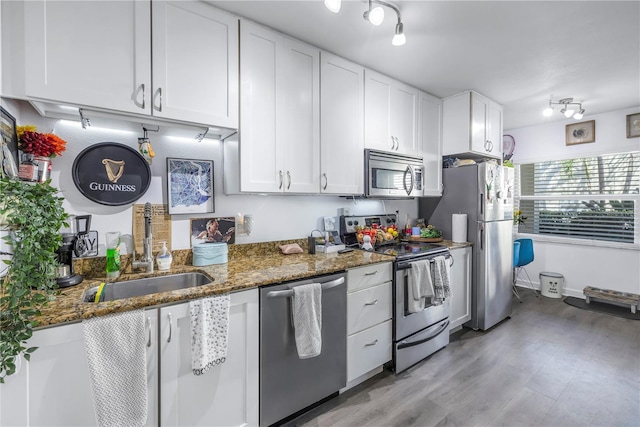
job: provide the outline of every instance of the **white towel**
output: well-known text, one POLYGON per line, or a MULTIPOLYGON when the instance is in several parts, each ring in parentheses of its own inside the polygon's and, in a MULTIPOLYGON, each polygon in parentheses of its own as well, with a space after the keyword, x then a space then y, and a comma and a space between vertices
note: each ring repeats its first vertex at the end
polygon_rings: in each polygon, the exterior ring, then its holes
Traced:
POLYGON ((293 322, 295 333, 295 339, 298 355, 300 359, 305 359, 315 357, 321 354, 322 342, 321 332, 322 328, 322 291, 321 284, 317 283, 310 283, 312 284, 301 285, 293 287, 294 295, 292 299, 292 306, 293 322))
POLYGON ((201 375, 207 372, 212 366, 219 365, 225 362, 227 353, 230 298, 229 294, 225 294, 191 301, 190 302, 191 349, 192 368, 194 375, 201 375))
POLYGON ((434 282, 435 296, 433 300, 434 305, 442 304, 445 299, 450 296, 450 266, 447 260, 444 256, 438 256, 434 258, 434 282))
POLYGON ((411 263, 411 268, 409 274, 410 278, 408 288, 408 306, 407 308, 410 313, 414 313, 422 311, 425 307, 426 298, 434 296, 434 291, 432 277, 431 264, 430 260, 419 260, 411 263))
POLYGON ((143 309, 88 319, 82 321, 85 350, 88 362, 97 422, 101 426, 141 426, 147 423, 147 376, 145 328, 145 315, 143 309))

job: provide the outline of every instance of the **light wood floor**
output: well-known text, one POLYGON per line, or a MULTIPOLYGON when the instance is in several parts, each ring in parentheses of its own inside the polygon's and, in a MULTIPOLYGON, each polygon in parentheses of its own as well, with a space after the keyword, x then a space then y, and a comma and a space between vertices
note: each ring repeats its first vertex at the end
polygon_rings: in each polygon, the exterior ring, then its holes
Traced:
POLYGON ((537 298, 529 291, 523 290, 523 303, 514 302, 513 316, 487 332, 477 332, 466 329, 453 335, 451 343, 444 349, 397 377, 386 371, 289 423, 293 426, 602 426, 640 426, 640 322, 578 309, 564 303, 561 299, 537 298))

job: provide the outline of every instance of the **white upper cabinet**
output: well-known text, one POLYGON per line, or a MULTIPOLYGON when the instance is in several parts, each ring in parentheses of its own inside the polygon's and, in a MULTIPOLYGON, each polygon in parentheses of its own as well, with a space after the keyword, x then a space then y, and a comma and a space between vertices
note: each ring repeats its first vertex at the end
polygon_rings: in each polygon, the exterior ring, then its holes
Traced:
POLYGON ((134 1, 25 1, 23 23, 25 54, 24 65, 24 94, 29 99, 60 102, 104 110, 140 114, 181 121, 236 128, 238 119, 237 67, 238 59, 237 19, 202 2, 134 1))
POLYGON ((419 100, 419 118, 418 122, 419 128, 419 143, 418 145, 419 153, 423 158, 423 194, 426 196, 438 196, 442 195, 442 143, 441 134, 442 112, 442 101, 438 98, 420 91, 419 100))
POLYGON ((319 142, 319 50, 248 21, 241 21, 241 89, 240 112, 241 118, 239 151, 240 161, 240 181, 239 190, 243 192, 288 193, 319 193, 319 142))
POLYGON ((153 79, 152 114, 158 117, 234 128, 238 126, 238 19, 201 2, 170 1, 153 1, 152 6, 153 35, 152 40, 153 79))
POLYGON ((443 155, 471 154, 482 157, 502 158, 502 107, 488 98, 473 91, 466 91, 443 100, 443 155))
POLYGON ((135 113, 150 113, 151 69, 151 3, 135 1, 99 1, 93 2, 57 1, 25 1, 24 6, 24 15, 25 61, 25 94, 32 98, 65 102, 91 107, 97 107, 135 113))
POLYGON ((387 151, 393 151, 413 155, 417 153, 417 136, 418 128, 417 123, 419 90, 370 70, 365 70, 365 147, 387 151))
POLYGON ((321 185, 320 189, 321 193, 347 195, 364 194, 364 123, 363 119, 364 101, 364 68, 360 66, 325 52, 321 52, 321 185))

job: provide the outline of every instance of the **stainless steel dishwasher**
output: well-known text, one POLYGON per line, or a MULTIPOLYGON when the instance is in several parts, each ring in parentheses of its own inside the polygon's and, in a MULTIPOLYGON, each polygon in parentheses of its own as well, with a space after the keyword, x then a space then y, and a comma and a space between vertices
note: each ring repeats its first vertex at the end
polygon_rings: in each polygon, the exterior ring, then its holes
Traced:
POLYGON ((336 393, 346 385, 346 274, 335 274, 307 280, 260 288, 260 426, 268 426, 278 422, 336 393), (319 356, 303 360, 298 357, 292 320, 291 289, 295 286, 314 282, 322 284, 322 350, 319 356))

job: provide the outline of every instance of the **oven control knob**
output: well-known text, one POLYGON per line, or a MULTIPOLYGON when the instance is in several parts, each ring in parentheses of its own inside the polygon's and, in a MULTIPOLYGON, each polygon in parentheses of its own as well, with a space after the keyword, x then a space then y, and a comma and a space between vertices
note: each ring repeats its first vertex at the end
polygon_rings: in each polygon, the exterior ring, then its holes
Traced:
POLYGON ((352 221, 348 221, 347 224, 348 226, 352 226, 353 224, 353 222, 352 221))
POLYGON ((387 224, 389 224, 393 222, 391 218, 387 218, 386 221, 387 224))
POLYGON ((355 220, 353 221, 354 225, 358 226, 357 225, 359 224, 357 220, 355 220))

